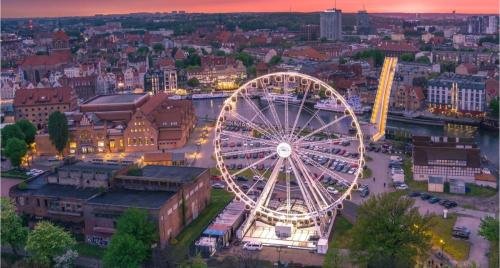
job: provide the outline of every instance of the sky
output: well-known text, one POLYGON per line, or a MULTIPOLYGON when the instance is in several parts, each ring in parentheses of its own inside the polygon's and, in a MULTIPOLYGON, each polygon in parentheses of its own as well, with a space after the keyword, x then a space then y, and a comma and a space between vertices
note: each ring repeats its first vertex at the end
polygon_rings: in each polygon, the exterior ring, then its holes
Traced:
MULTIPOLYGON (((1 18, 32 17, 88 16, 98 14, 117 14, 141 12, 169 12, 175 10, 183 10, 187 12, 204 12, 208 13, 227 12, 286 12, 291 11, 305 12, 318 11, 335 6, 335 0, 46 0, 1 0, 1 18)), ((497 14, 499 7, 498 0, 336 0, 336 6, 346 12, 354 12, 364 8, 371 13, 395 12, 414 13, 450 13, 454 10, 458 13, 469 13, 478 14, 482 13, 497 14)))

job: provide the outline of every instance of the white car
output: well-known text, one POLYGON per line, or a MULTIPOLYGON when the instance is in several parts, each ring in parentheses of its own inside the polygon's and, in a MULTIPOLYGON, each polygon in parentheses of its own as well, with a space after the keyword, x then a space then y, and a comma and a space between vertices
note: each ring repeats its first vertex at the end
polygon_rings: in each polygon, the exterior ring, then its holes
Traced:
POLYGON ((331 194, 337 194, 340 192, 334 188, 335 187, 330 186, 328 188, 327 186, 327 191, 331 194))
POLYGON ((224 189, 225 187, 225 185, 221 183, 214 183, 213 185, 212 183, 212 188, 219 189, 224 189))
POLYGON ((403 184, 398 185, 396 188, 398 190, 404 190, 408 189, 408 185, 407 185, 403 183, 403 184))
POLYGON ((259 176, 255 175, 254 177, 253 175, 253 180, 256 181, 262 180, 263 178, 259 176))
POLYGON ((348 174, 353 174, 357 171, 356 170, 355 168, 351 168, 348 172, 348 174))
POLYGON ((243 245, 243 249, 253 251, 258 251, 262 250, 262 243, 258 242, 248 242, 243 245))

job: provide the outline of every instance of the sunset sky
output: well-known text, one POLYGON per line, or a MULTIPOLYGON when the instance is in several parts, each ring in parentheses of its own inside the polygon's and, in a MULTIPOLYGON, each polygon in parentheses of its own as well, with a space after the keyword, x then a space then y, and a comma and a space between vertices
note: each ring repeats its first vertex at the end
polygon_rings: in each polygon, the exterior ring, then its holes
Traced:
MULTIPOLYGON (((2 18, 21 17, 87 16, 97 14, 109 14, 143 12, 169 12, 173 10, 184 10, 188 12, 248 12, 253 11, 260 12, 283 11, 318 11, 335 6, 333 0, 86 0, 82 1, 74 0, 1 0, 1 14, 2 18)), ((453 9, 458 13, 498 13, 498 0, 414 0, 410 1, 402 0, 337 0, 337 7, 346 12, 352 12, 362 9, 364 3, 366 10, 371 13, 386 12, 427 13, 450 13, 453 9)))

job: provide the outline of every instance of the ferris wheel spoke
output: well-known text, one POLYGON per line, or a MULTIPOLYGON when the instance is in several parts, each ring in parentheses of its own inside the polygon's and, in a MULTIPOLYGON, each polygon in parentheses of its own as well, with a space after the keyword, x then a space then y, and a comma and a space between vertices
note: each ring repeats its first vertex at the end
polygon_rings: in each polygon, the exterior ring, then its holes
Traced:
POLYGON ((263 86, 263 89, 265 96, 266 94, 265 99, 267 100, 269 109, 270 109, 272 116, 277 126, 281 126, 281 122, 278 115, 276 110, 276 106, 274 104, 273 100, 270 99, 270 95, 268 90, 267 87, 263 86))
MULTIPOLYGON (((313 177, 312 182, 312 183, 316 188, 323 200, 324 202, 326 198, 327 199, 326 206, 328 206, 336 200, 327 192, 327 191, 323 186, 319 180, 326 172, 327 171, 323 171, 319 177, 314 179, 313 177)), ((301 157, 297 157, 297 160, 296 160, 299 164, 304 170, 307 170, 307 168, 303 161, 299 158, 301 157)))
POLYGON ((238 150, 234 151, 222 152, 221 155, 225 157, 226 156, 231 156, 245 154, 258 153, 267 152, 275 150, 275 147, 259 147, 259 148, 243 150, 243 149, 238 150))
POLYGON ((347 137, 332 139, 316 141, 303 141, 296 145, 298 146, 302 148, 302 147, 309 146, 317 146, 321 145, 324 146, 326 142, 327 143, 333 143, 337 142, 341 143, 345 141, 355 141, 359 140, 355 137, 349 137, 351 136, 347 137))
POLYGON ((344 115, 326 124, 319 128, 304 136, 295 141, 295 143, 299 143, 305 139, 319 133, 325 129, 336 124, 346 118, 350 116, 347 115, 344 115))
POLYGON ((262 163, 266 160, 277 154, 278 153, 274 152, 263 158, 257 161, 252 163, 246 167, 230 175, 234 177, 242 173, 251 168, 255 167, 257 165, 262 163))
POLYGON ((356 164, 359 162, 355 159, 339 156, 334 154, 321 152, 302 148, 301 151, 306 154, 309 154, 320 157, 324 157, 330 159, 334 159, 341 160, 347 162, 351 164, 356 164))
POLYGON ((278 143, 272 140, 269 140, 246 135, 236 132, 229 131, 223 130, 221 133, 221 135, 229 136, 235 138, 248 141, 252 141, 259 142, 262 144, 264 144, 272 146, 276 146, 278 143))
POLYGON ((279 137, 263 129, 259 126, 248 119, 237 113, 234 113, 233 116, 238 120, 264 135, 268 137, 273 138, 277 140, 279 140, 279 137))
POLYGON ((292 137, 298 122, 298 120, 302 112, 307 95, 309 91, 309 88, 311 84, 311 81, 308 81, 306 88, 305 87, 303 98, 302 98, 300 106, 295 118, 294 123, 291 130, 289 134, 289 139, 293 138, 292 137))
MULTIPOLYGON (((305 203, 310 213, 311 212, 312 213, 317 211, 317 209, 314 201, 306 187, 305 183, 305 179, 304 175, 299 172, 299 169, 290 158, 288 160, 298 184, 299 188, 305 203)), ((317 228, 319 226, 318 225, 316 221, 315 222, 317 228)))
POLYGON ((349 184, 351 184, 351 181, 348 180, 337 174, 333 171, 325 167, 313 159, 306 155, 300 155, 304 158, 308 160, 305 160, 310 163, 314 166, 322 171, 323 171, 330 176, 334 177, 339 180, 349 184))
POLYGON ((283 164, 284 159, 280 157, 277 162, 273 169, 273 170, 268 179, 266 184, 263 189, 258 199, 256 204, 256 208, 259 209, 260 207, 267 206, 268 203, 271 197, 272 192, 277 181, 279 173, 283 164))
POLYGON ((289 95, 288 88, 288 79, 286 75, 283 75, 284 88, 285 102, 285 108, 284 119, 285 123, 283 128, 285 136, 286 135, 288 135, 289 122, 289 106, 288 93, 289 95))
POLYGON ((263 123, 264 123, 271 133, 276 135, 280 135, 279 131, 276 128, 271 122, 270 123, 266 117, 256 105, 252 101, 247 95, 242 93, 243 98, 253 111, 254 112, 256 116, 258 116, 263 123))
POLYGON ((307 168, 297 155, 292 155, 292 158, 298 166, 302 171, 308 183, 307 184, 309 189, 315 198, 318 205, 321 210, 322 210, 324 206, 328 206, 329 204, 325 197, 324 198, 323 194, 316 184, 317 178, 314 178, 309 172, 307 168))
MULTIPOLYGON (((299 130, 295 136, 297 140, 300 136, 300 132, 301 134, 305 129, 311 122, 314 118, 319 118, 318 115, 320 110, 316 110, 313 114, 308 120, 299 130)), ((293 131, 291 134, 293 135, 293 131)))

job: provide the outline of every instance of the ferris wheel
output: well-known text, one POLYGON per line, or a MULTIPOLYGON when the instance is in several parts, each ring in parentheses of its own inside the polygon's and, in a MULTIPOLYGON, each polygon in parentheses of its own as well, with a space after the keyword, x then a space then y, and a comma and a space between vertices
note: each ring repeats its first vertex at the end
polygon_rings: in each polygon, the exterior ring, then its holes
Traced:
POLYGON ((350 199, 352 191, 358 188, 358 179, 361 175, 364 164, 364 153, 363 136, 359 123, 353 110, 339 93, 327 84, 316 78, 296 72, 279 72, 261 76, 244 84, 225 100, 216 123, 214 141, 216 162, 229 191, 234 192, 237 199, 245 203, 246 207, 256 219, 272 224, 283 222, 291 224, 297 227, 318 226, 323 219, 333 216, 337 209, 342 209, 343 200, 350 199), (316 109, 315 103, 321 103, 330 110, 316 109))

